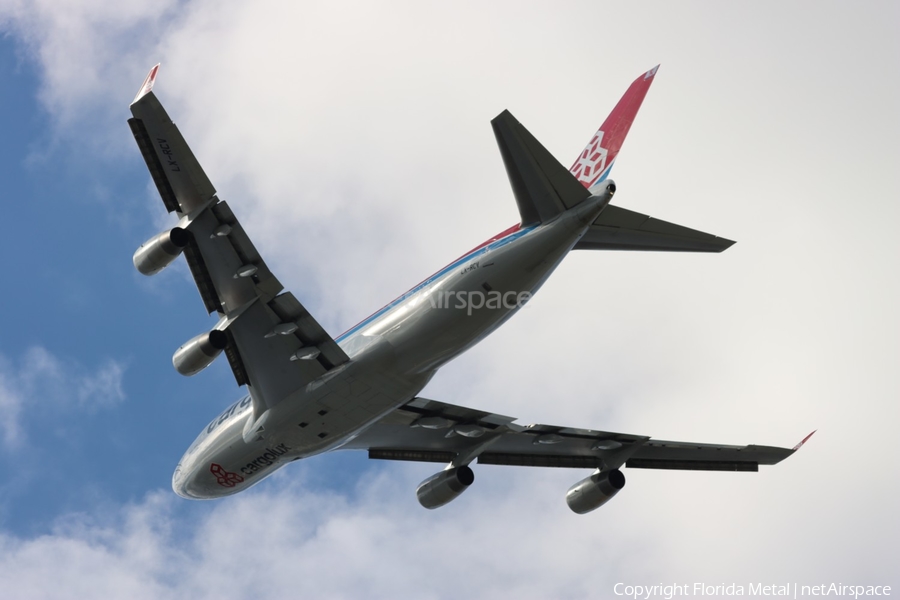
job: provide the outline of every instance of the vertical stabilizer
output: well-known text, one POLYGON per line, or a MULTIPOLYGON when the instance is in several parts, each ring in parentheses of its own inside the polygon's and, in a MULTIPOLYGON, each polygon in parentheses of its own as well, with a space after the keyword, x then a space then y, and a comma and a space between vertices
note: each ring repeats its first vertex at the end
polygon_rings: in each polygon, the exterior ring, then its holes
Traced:
POLYGON ((504 111, 491 122, 518 206, 523 226, 547 221, 584 200, 591 195, 540 143, 509 111, 504 111))
POLYGON ((590 189, 607 178, 615 160, 659 67, 659 65, 643 74, 634 81, 570 168, 571 172, 585 188, 590 189))

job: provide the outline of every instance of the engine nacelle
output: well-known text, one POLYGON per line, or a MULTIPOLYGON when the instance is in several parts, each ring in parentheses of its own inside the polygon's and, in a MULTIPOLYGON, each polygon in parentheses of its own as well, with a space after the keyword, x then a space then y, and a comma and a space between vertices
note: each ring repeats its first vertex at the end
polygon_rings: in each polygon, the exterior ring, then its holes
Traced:
POLYGON ((420 504, 427 509, 435 509, 448 503, 463 493, 474 480, 474 472, 467 466, 462 466, 441 471, 425 480, 418 486, 416 493, 420 504))
POLYGON ((218 330, 214 330, 201 334, 182 345, 174 354, 172 360, 174 366, 179 373, 186 376, 191 376, 208 367, 227 345, 228 338, 225 332, 218 330))
POLYGON ((138 271, 145 275, 154 275, 162 270, 178 257, 189 242, 191 234, 183 228, 176 227, 168 231, 162 232, 142 244, 133 255, 133 262, 138 271))
POLYGON ((584 514, 597 509, 613 497, 625 484, 625 476, 617 469, 602 472, 598 471, 569 488, 566 497, 566 501, 570 509, 577 514, 584 514))

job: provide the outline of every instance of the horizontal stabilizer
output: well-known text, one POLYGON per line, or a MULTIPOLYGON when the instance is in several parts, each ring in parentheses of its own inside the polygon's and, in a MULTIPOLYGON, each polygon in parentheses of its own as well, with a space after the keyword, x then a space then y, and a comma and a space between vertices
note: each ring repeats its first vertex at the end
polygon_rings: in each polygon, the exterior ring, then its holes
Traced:
POLYGON ((566 168, 557 161, 509 111, 504 111, 491 122, 521 216, 521 224, 525 226, 539 223, 549 220, 586 199, 590 194, 566 168))
POLYGON ((732 246, 735 242, 727 239, 657 219, 609 204, 573 249, 588 250, 633 250, 656 251, 707 252, 720 252, 732 246))

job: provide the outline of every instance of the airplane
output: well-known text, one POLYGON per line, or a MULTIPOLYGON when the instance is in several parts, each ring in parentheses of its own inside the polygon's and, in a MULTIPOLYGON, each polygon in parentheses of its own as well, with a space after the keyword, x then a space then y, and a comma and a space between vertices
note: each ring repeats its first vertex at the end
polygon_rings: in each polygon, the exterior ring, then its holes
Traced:
POLYGON ((235 494, 256 484, 289 462, 335 450, 366 450, 370 459, 434 462, 446 466, 422 482, 415 491, 420 504, 428 510, 443 506, 463 493, 475 481, 471 463, 592 469, 592 474, 574 484, 565 495, 569 509, 579 514, 590 512, 614 497, 626 482, 621 468, 732 471, 757 471, 759 466, 776 464, 800 448, 812 434, 791 449, 756 445, 739 446, 665 441, 639 435, 538 424, 523 426, 510 417, 418 396, 441 367, 483 339, 514 315, 541 286, 571 250, 722 252, 735 242, 611 205, 617 188, 608 175, 656 73, 658 66, 638 76, 568 170, 560 163, 506 110, 491 121, 521 220, 480 244, 337 337, 331 337, 292 293, 288 292, 269 269, 227 203, 222 200, 153 91, 159 67, 154 65, 129 108, 134 118, 127 120, 167 211, 176 213, 179 222, 141 245, 132 259, 141 274, 157 274, 183 253, 207 311, 219 315, 217 324, 179 347, 172 358, 175 369, 187 377, 202 371, 224 352, 239 387, 246 386, 248 393, 205 426, 179 461, 172 478, 173 491, 187 499, 215 499, 235 494))

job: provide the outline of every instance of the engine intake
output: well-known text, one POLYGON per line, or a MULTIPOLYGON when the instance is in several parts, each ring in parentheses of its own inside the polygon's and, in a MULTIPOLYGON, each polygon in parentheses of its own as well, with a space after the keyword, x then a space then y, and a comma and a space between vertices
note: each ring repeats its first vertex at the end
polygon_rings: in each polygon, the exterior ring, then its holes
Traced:
POLYGON ((474 474, 471 468, 467 466, 461 466, 442 471, 426 479, 418 486, 416 493, 420 504, 427 509, 435 509, 448 503, 463 493, 474 480, 474 474))
POLYGON ((208 367, 227 345, 228 339, 226 332, 218 330, 214 330, 199 335, 182 345, 174 354, 172 360, 175 369, 182 375, 191 376, 208 367))
POLYGON ((139 272, 148 276, 160 272, 179 256, 185 247, 189 243, 191 234, 183 228, 176 227, 168 231, 163 232, 148 240, 137 249, 133 256, 133 263, 139 272))
POLYGON ((566 495, 566 501, 570 509, 577 514, 585 514, 600 507, 618 493, 625 486, 625 476, 617 469, 601 472, 599 470, 570 487, 566 495))

